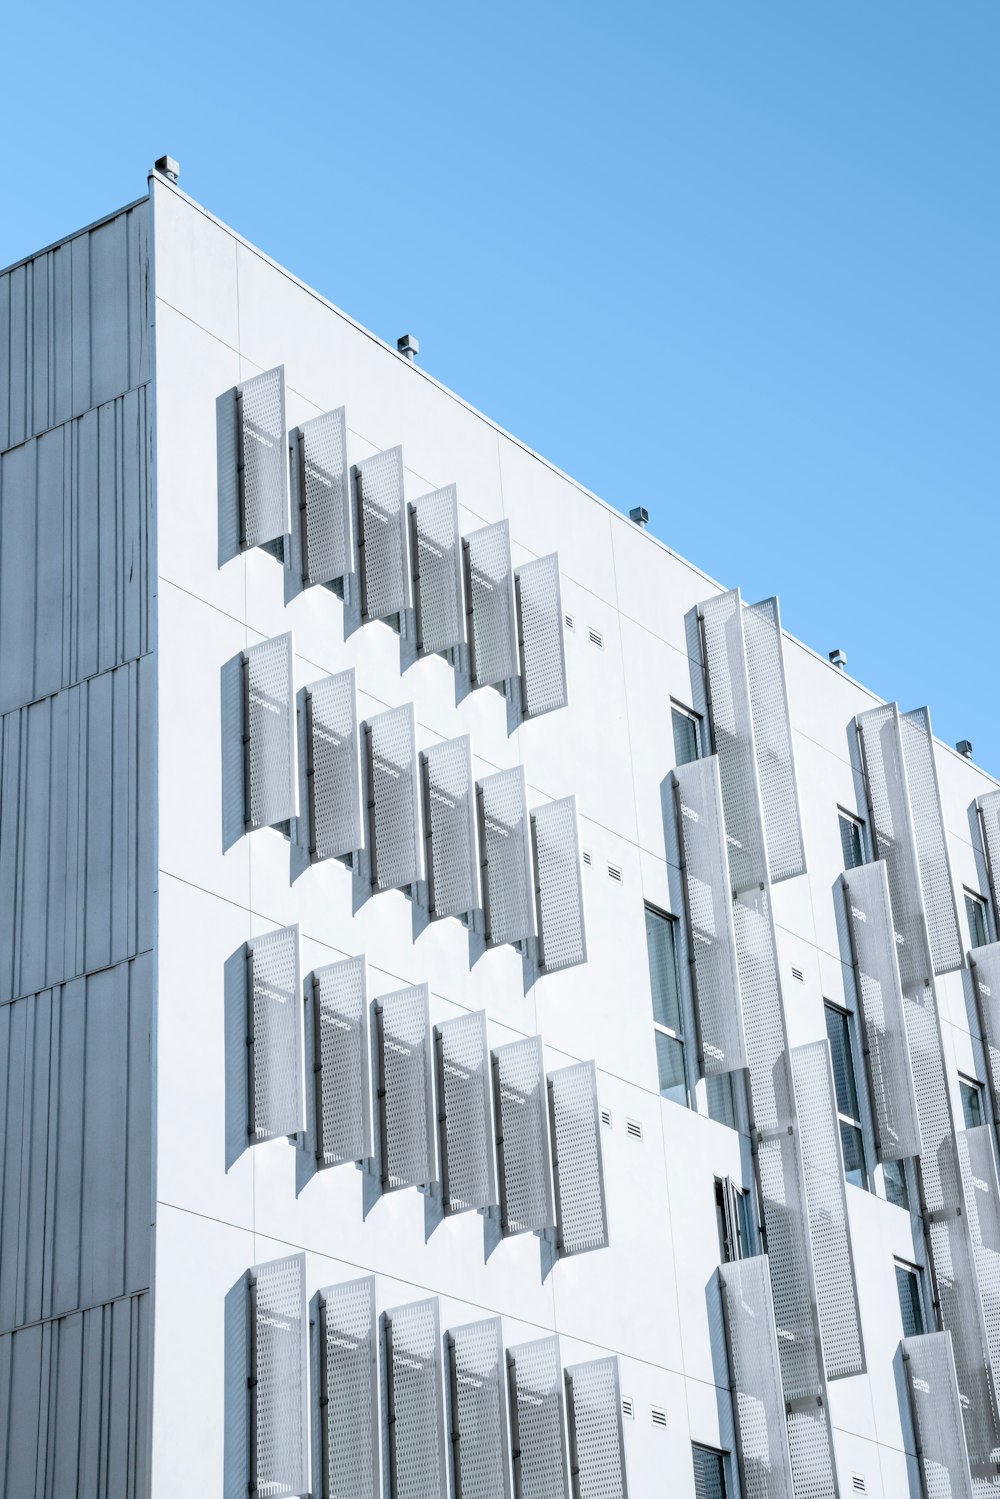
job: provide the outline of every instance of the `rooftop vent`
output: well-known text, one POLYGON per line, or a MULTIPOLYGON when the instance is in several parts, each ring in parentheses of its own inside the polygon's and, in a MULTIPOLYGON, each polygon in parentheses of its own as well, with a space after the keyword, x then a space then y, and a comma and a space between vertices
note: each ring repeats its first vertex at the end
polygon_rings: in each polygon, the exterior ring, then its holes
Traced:
POLYGON ((168 154, 157 159, 154 164, 154 169, 174 183, 178 181, 180 174, 180 163, 168 154))
POLYGON ((642 506, 636 506, 630 510, 629 515, 630 519, 641 528, 644 528, 649 521, 648 510, 642 506))
POLYGON ((397 349, 405 358, 414 363, 419 353, 419 343, 416 337, 409 334, 401 335, 397 340, 397 349))
POLYGON ((838 648, 828 652, 828 658, 832 664, 840 670, 844 670, 847 665, 847 656, 845 652, 838 648))
POLYGON ((971 759, 973 755, 973 747, 972 742, 966 739, 962 739, 957 742, 955 747, 959 754, 966 758, 971 759))

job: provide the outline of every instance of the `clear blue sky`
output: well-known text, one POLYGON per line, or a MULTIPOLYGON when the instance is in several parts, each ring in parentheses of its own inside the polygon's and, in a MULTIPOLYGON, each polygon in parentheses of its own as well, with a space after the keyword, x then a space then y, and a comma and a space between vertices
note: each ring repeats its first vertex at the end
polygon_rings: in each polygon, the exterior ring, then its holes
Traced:
POLYGON ((0 265, 143 193, 147 166, 164 151, 181 159, 185 189, 388 341, 412 330, 429 371, 619 508, 645 503, 656 535, 750 599, 779 592, 786 626, 816 649, 845 648, 852 673, 905 708, 928 703, 941 738, 971 737, 980 763, 1000 774, 1000 712, 996 684, 1000 373, 1000 7, 995 0, 663 1, 659 4, 460 4, 191 5, 51 4, 7 9, 0 116, 0 265))

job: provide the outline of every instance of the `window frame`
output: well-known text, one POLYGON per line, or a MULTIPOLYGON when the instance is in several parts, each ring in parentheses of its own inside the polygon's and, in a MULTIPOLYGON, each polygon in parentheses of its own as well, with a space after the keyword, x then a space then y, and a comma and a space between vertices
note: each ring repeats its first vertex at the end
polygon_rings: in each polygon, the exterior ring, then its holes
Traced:
POLYGON ((961 1072, 958 1075, 960 1100, 962 1108, 962 1117, 965 1128, 969 1129, 981 1127, 989 1122, 989 1116, 986 1104, 986 1091, 985 1084, 978 1079, 961 1072), (978 1124, 970 1124, 967 1119, 963 1089, 967 1089, 975 1095, 979 1101, 978 1105, 980 1117, 978 1124))
POLYGON ((752 1224, 752 1193, 750 1188, 742 1186, 728 1175, 723 1177, 714 1176, 713 1192, 720 1251, 720 1264, 731 1263, 753 1256, 755 1246, 752 1224))
MULTIPOLYGON (((671 697, 669 701, 671 713, 671 732, 674 751, 676 758, 676 736, 674 730, 674 722, 675 716, 687 720, 693 726, 696 753, 693 759, 697 760, 705 757, 704 716, 678 700, 671 697)), ((678 762, 675 757, 675 764, 690 763, 690 761, 678 762)))
POLYGON ((731 1499, 734 1493, 730 1474, 731 1454, 724 1449, 717 1448, 708 1443, 691 1440, 692 1458, 692 1477, 696 1475, 694 1454, 699 1451, 710 1455, 718 1459, 718 1470, 721 1474, 722 1480, 722 1499, 731 1499))
POLYGON ((966 920, 971 949, 989 944, 992 939, 990 919, 989 902, 982 894, 967 887, 963 887, 963 893, 966 915, 966 920), (975 938, 971 916, 971 910, 973 906, 980 913, 982 921, 983 942, 978 942, 975 938))
POLYGON ((838 804, 837 808, 838 820, 838 830, 841 841, 841 853, 843 854, 844 836, 839 824, 844 823, 856 830, 860 854, 860 860, 858 864, 848 866, 844 864, 844 869, 861 867, 870 861, 870 856, 866 820, 859 814, 838 804))
MULTIPOLYGON (((921 1325, 916 1336, 934 1329, 934 1318, 928 1318, 928 1301, 926 1275, 923 1267, 894 1255, 893 1263, 900 1317, 903 1321, 903 1311, 899 1291, 899 1276, 902 1272, 910 1277, 915 1288, 917 1309, 919 1313, 921 1325)), ((904 1325, 904 1337, 908 1335, 904 1325)))
MULTIPOLYGON (((694 1095, 690 1077, 687 1039, 688 1017, 681 977, 681 965, 678 947, 679 918, 647 901, 643 901, 644 923, 650 915, 666 923, 671 933, 670 943, 672 953, 677 1001, 677 1014, 683 1030, 674 1029, 657 1019, 652 967, 649 961, 649 945, 647 932, 647 967, 650 984, 652 1019, 654 1030, 654 1050, 656 1050, 655 1036, 659 1034, 680 1045, 685 1096, 684 1106, 691 1108, 694 1095)), ((663 1092, 659 1078, 659 1060, 657 1054, 657 1083, 660 1097, 670 1102, 679 1102, 663 1092)))
POLYGON ((842 1110, 836 1091, 836 1069, 834 1068, 834 1102, 843 1150, 843 1126, 856 1130, 860 1145, 862 1182, 851 1181, 845 1165, 845 1183, 875 1194, 869 1136, 871 1127, 867 1091, 867 1080, 863 1064, 859 1067, 858 1058, 861 1051, 857 1020, 855 1012, 824 997, 824 1020, 829 1044, 829 1024, 826 1018, 827 1013, 836 1014, 843 1019, 847 1050, 858 1113, 856 1117, 842 1110))

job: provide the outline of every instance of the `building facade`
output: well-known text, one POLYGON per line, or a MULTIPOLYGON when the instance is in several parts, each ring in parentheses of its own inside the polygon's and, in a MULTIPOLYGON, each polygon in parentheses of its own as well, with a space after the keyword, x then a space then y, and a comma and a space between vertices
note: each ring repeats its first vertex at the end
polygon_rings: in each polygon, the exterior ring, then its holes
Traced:
POLYGON ((456 1499, 797 1499, 1000 1494, 1000 1227, 994 1133, 1000 1077, 1000 788, 990 776, 933 737, 927 710, 899 712, 782 630, 776 599, 748 605, 533 453, 257 251, 154 170, 146 198, 0 275, 0 1496, 452 1496, 456 1499))

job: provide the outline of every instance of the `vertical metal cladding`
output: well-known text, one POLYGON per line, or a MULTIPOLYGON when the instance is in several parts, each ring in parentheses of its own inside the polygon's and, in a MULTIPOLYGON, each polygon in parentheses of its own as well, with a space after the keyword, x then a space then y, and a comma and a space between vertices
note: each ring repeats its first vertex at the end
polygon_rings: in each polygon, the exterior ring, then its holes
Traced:
POLYGON ((958 1134, 957 1139, 970 1227, 977 1282, 985 1327, 991 1367, 995 1375, 1000 1366, 1000 1189, 994 1157, 991 1126, 984 1125, 958 1134))
POLYGON ((316 1098, 316 1154, 319 1165, 328 1166, 369 1159, 372 1155, 370 1031, 365 957, 359 955, 316 969, 312 975, 316 1098))
POLYGON ((554 1336, 510 1347, 507 1352, 508 1375, 510 1386, 512 1448, 514 1455, 514 1491, 517 1499, 570 1499, 564 1402, 564 1386, 558 1337, 554 1336))
POLYGON ((994 1119, 1000 1119, 1000 942, 972 950, 970 955, 973 984, 979 1014, 987 1065, 987 1073, 993 1104, 994 1119))
POLYGON ((589 1061, 556 1070, 548 1075, 556 1212, 557 1246, 561 1254, 570 1255, 606 1247, 609 1240, 595 1062, 589 1061))
POLYGON ((421 754, 429 909, 432 917, 460 916, 480 908, 482 901, 477 826, 475 784, 473 779, 471 737, 463 736, 434 744, 421 754))
POLYGON ((502 1319, 495 1317, 450 1329, 448 1336, 451 1431, 454 1459, 455 1491, 463 1499, 511 1499, 506 1363, 502 1342, 502 1319))
POLYGON ((245 789, 245 819, 248 830, 277 825, 299 815, 296 761, 296 721, 293 635, 289 632, 251 647, 245 653, 246 706, 245 789))
POLYGON ((628 1499, 629 1490, 626 1466, 618 1360, 615 1355, 566 1367, 565 1374, 568 1414, 568 1428, 574 1499, 628 1499))
POLYGON ((486 1011, 479 1011, 455 1017, 436 1028, 439 1112, 443 1193, 445 1210, 452 1213, 497 1204, 491 1064, 487 1038, 486 1011))
POLYGON ((448 1479, 445 1436, 441 1338, 437 1297, 393 1308, 384 1314, 388 1439, 391 1499, 448 1499, 448 1479))
POLYGON ((518 639, 513 569, 508 521, 502 520, 473 532, 464 538, 466 605, 469 617, 468 634, 471 679, 477 686, 496 685, 518 675, 519 667, 518 639))
POLYGON ((304 516, 304 576, 309 584, 327 583, 343 578, 354 571, 354 545, 346 412, 342 407, 306 421, 298 429, 298 470, 299 504, 304 516))
POLYGON ((945 1331, 904 1338, 901 1345, 907 1387, 925 1499, 938 1499, 938 1495, 953 1499, 973 1499, 974 1492, 963 1426, 961 1398, 956 1380, 950 1333, 945 1331))
POLYGON ((801 825, 794 755, 783 654, 778 598, 770 598, 743 610, 742 620, 753 724, 755 752, 767 843, 770 877, 773 884, 806 872, 806 860, 801 825))
POLYGON ((845 872, 842 882, 850 929, 858 1001, 865 1035, 866 1065, 879 1160, 902 1160, 919 1155, 922 1147, 919 1117, 913 1082, 885 859, 845 872))
POLYGON ((151 646, 152 551, 151 542, 151 434, 149 389, 143 386, 0 455, 0 713, 142 656, 151 646))
POLYGON ((745 1499, 793 1499, 794 1492, 786 1426, 782 1378, 770 1288, 771 1280, 767 1257, 761 1256, 720 1265, 719 1273, 729 1364, 738 1460, 745 1499))
POLYGON ((296 1134, 304 1129, 304 1101, 301 990, 298 925, 279 929, 251 939, 248 943, 248 1025, 249 1093, 252 1115, 247 1130, 254 1144, 296 1134))
POLYGON ((367 620, 388 618, 412 607, 412 590, 408 549, 408 525, 404 492, 402 447, 397 447, 374 455, 356 466, 356 507, 362 618, 367 620))
POLYGON ((566 706, 568 695, 563 616, 558 555, 554 553, 514 568, 518 629, 522 711, 525 718, 534 718, 566 706))
POLYGON ((377 714, 365 724, 366 768, 368 791, 368 843, 371 865, 371 890, 378 892, 413 885, 423 877, 424 871, 419 802, 419 769, 416 746, 416 729, 413 703, 409 703, 377 714))
POLYGON ((525 771, 522 764, 495 773, 477 782, 486 930, 488 940, 493 946, 520 941, 535 934, 533 866, 525 771))
POLYGON ((506 1235, 555 1227, 547 1094, 541 1036, 513 1041, 493 1050, 493 1072, 502 1231, 506 1235))
POLYGON ((296 1499, 309 1492, 307 1331, 308 1325, 305 1292, 305 1254, 299 1254, 257 1265, 248 1272, 250 1328, 250 1491, 270 1499, 296 1499))
POLYGON ((463 593, 462 549, 458 518, 457 487, 450 485, 418 498, 411 506, 412 524, 411 561, 414 573, 413 591, 418 649, 425 654, 441 652, 465 643, 465 605, 463 593))
POLYGON ((538 912, 539 962, 543 971, 552 972, 587 962, 587 947, 581 855, 576 797, 571 796, 539 805, 531 814, 531 824, 538 912))
POLYGON ((825 1040, 791 1050, 797 1107, 825 1368, 828 1380, 864 1373, 866 1367, 860 1320, 855 1270, 848 1218, 843 1157, 839 1132, 829 1043, 825 1040))
POLYGON ((239 495, 241 524, 241 543, 246 549, 282 539, 289 531, 289 494, 284 367, 280 366, 240 383, 236 392, 239 495))
POLYGON ((435 1112, 432 1047, 428 987, 424 983, 380 996, 376 1001, 380 1101, 379 1114, 382 1189, 386 1191, 432 1183, 438 1179, 435 1140, 435 1112))
POLYGON ((1000 930, 1000 789, 977 799, 977 808, 987 869, 988 878, 993 904, 994 919, 1000 930))
POLYGON ((310 821, 310 854, 318 859, 348 856, 365 845, 355 671, 351 668, 313 683, 307 690, 310 821))
POLYGON ((367 1276, 324 1288, 319 1294, 320 1336, 321 1441, 323 1460, 323 1483, 319 1493, 327 1499, 343 1495, 355 1499, 381 1499, 379 1374, 375 1276, 367 1276))
POLYGON ((714 756, 677 767, 673 773, 678 832, 682 854, 685 901, 694 965, 696 1012, 702 1066, 706 1075, 737 1070, 746 1066, 747 1054, 739 989, 738 964, 718 758, 714 756))
POLYGON ((942 974, 965 966, 952 873, 940 796, 929 711, 925 707, 900 715, 899 722, 902 748, 919 864, 921 887, 935 974, 942 974))

